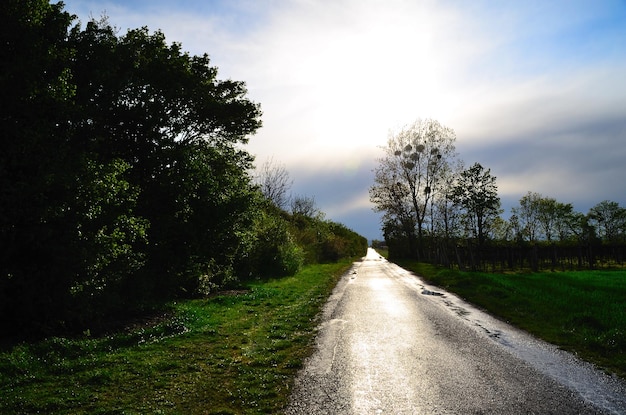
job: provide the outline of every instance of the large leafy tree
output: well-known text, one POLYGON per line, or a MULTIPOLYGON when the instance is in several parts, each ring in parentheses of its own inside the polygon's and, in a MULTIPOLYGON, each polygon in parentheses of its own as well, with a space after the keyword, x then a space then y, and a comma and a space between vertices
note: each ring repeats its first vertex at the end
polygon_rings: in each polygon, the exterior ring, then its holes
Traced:
POLYGON ((120 37, 106 20, 88 22, 85 28, 71 26, 73 17, 63 11, 62 4, 52 5, 42 0, 9 0, 1 4, 3 41, 0 50, 0 81, 6 105, 1 118, 0 178, 3 191, 0 201, 0 233, 3 249, 0 255, 0 299, 3 315, 14 323, 37 321, 46 326, 76 318, 79 308, 86 320, 114 305, 120 309, 147 296, 169 296, 177 292, 188 292, 221 284, 232 276, 232 269, 249 244, 249 224, 253 222, 255 193, 248 174, 253 158, 241 148, 260 125, 260 107, 247 99, 244 83, 229 80, 221 81, 207 56, 191 56, 182 52, 179 44, 168 45, 162 32, 151 33, 145 28, 132 30, 120 37))
POLYGON ((500 199, 497 192, 496 177, 491 175, 490 169, 485 169, 478 163, 474 163, 471 167, 461 172, 458 182, 455 186, 453 192, 453 198, 457 204, 461 206, 465 214, 466 229, 470 231, 470 235, 478 240, 479 245, 483 244, 490 225, 498 216, 500 212, 500 199))
POLYGON ((217 69, 211 65, 208 56, 191 56, 182 52, 179 44, 168 45, 162 32, 150 34, 147 28, 132 30, 120 38, 106 20, 89 22, 84 31, 74 27, 70 39, 76 52, 75 67, 80 117, 77 121, 76 146, 84 146, 105 159, 122 159, 131 166, 128 175, 129 181, 141 187, 136 212, 150 222, 148 257, 145 276, 155 280, 141 283, 166 294, 181 288, 187 291, 197 289, 198 275, 211 275, 218 281, 228 279, 245 231, 252 219, 247 213, 251 207, 251 186, 247 172, 251 167, 252 158, 239 147, 260 125, 260 110, 258 105, 245 98, 246 90, 243 82, 217 80, 217 69))
POLYGON ((409 220, 415 220, 418 246, 417 252, 418 256, 421 247, 427 219, 431 203, 444 188, 442 184, 446 176, 446 172, 450 171, 449 165, 456 156, 454 144, 456 137, 453 130, 440 124, 438 121, 429 119, 423 120, 419 119, 396 134, 391 135, 385 148, 385 156, 379 160, 379 165, 375 170, 374 184, 370 189, 370 198, 376 210, 385 212, 388 224, 396 222, 407 226, 409 241, 413 231, 408 231, 409 220))

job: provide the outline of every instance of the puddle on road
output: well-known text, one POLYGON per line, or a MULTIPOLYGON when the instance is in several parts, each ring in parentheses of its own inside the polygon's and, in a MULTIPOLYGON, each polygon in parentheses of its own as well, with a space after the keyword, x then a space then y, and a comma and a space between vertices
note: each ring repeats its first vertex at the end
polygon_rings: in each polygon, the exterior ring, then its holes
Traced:
POLYGON ((425 289, 423 289, 421 293, 423 295, 439 296, 443 296, 444 294, 440 292, 432 291, 425 289))
POLYGON ((535 338, 527 333, 496 319, 467 303, 458 297, 439 288, 429 286, 412 273, 394 265, 394 273, 408 286, 423 294, 431 301, 438 304, 449 312, 455 315, 475 330, 500 345, 506 350, 529 364, 537 370, 580 394, 587 401, 611 413, 618 414, 626 414, 626 382, 618 378, 607 375, 588 363, 580 360, 570 353, 561 350, 553 345, 535 338))

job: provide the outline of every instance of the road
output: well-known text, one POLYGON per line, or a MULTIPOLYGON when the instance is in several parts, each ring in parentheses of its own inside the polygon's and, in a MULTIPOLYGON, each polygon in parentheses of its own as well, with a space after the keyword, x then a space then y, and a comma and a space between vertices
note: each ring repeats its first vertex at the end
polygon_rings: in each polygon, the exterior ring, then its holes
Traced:
POLYGON ((623 382, 607 376, 570 355, 532 337, 472 307, 454 295, 424 284, 418 277, 387 261, 371 249, 363 260, 354 264, 352 269, 341 279, 325 307, 317 338, 316 351, 305 363, 297 378, 286 414, 626 414, 626 388, 623 382))

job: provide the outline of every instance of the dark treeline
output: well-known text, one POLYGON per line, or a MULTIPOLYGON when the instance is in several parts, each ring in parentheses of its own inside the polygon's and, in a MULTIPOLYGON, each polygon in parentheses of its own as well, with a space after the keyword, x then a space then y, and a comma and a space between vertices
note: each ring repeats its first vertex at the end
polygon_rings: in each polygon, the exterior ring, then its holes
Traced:
MULTIPOLYGON (((575 212, 571 204, 565 204, 533 192, 528 192, 513 209, 509 221, 497 216, 486 225, 486 235, 482 243, 472 233, 465 233, 462 227, 448 233, 430 230, 422 240, 420 258, 425 261, 463 270, 474 270, 500 272, 515 270, 569 270, 622 268, 626 261, 626 209, 619 206, 616 202, 604 201, 597 204, 586 214, 575 212)), ((385 244, 389 246, 390 256, 397 258, 416 258, 416 252, 409 249, 410 245, 407 237, 400 232, 387 228, 385 244)))
MULTIPOLYGON (((535 272, 548 270, 555 271, 565 271, 589 269, 604 269, 623 268, 626 264, 626 243, 603 243, 599 239, 591 244, 570 242, 553 242, 549 243, 544 241, 532 243, 511 241, 495 241, 489 240, 480 247, 475 241, 462 239, 445 241, 436 237, 427 237, 424 242, 422 261, 466 271, 500 272, 525 270, 535 272)), ((406 239, 391 239, 384 245, 388 247, 391 259, 416 258, 407 249, 406 239)))
POLYGON ((0 90, 3 95, 0 122, 0 316, 6 335, 95 329, 179 297, 199 296, 248 279, 291 274, 306 262, 328 261, 365 252, 366 240, 341 225, 315 217, 283 211, 266 198, 252 180, 253 158, 243 147, 261 124, 261 107, 247 98, 243 82, 220 80, 207 55, 195 57, 183 52, 179 44, 167 44, 163 33, 141 28, 119 35, 106 19, 90 21, 82 28, 60 3, 54 5, 44 0, 9 0, 1 2, 0 90))
POLYGON ((511 270, 563 270, 623 267, 626 248, 626 209, 615 202, 605 200, 592 207, 586 214, 574 211, 573 205, 529 191, 512 210, 509 219, 503 219, 495 178, 490 171, 477 163, 466 169, 454 150, 455 132, 433 120, 419 120, 390 137, 379 167, 375 171, 375 182, 370 191, 370 198, 375 205, 375 210, 383 212, 383 234, 391 258, 410 258, 465 270, 502 271, 511 270))

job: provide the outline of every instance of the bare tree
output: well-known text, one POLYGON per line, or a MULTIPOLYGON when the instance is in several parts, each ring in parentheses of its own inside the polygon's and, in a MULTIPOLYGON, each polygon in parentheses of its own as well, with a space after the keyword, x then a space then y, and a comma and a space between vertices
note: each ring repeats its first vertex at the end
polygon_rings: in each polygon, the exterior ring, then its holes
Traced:
POLYGON ((376 184, 370 188, 370 199, 374 205, 374 211, 383 213, 384 232, 386 237, 392 235, 399 237, 407 242, 410 255, 414 255, 416 251, 416 220, 410 196, 409 186, 402 182, 401 179, 394 170, 383 168, 385 162, 381 161, 382 164, 376 172, 376 184))
POLYGON ((258 184, 263 195, 278 207, 283 209, 287 206, 289 199, 288 193, 293 183, 289 176, 289 174, 284 165, 278 164, 271 158, 270 158, 260 166, 256 179, 257 184, 258 184))
POLYGON ((455 236, 460 236, 461 220, 461 211, 459 206, 453 202, 453 191, 464 168, 463 162, 459 160, 455 160, 444 166, 441 172, 441 178, 438 182, 435 194, 431 201, 431 211, 430 218, 432 235, 442 237, 446 240, 455 236))
POLYGON ((291 213, 295 215, 300 215, 305 216, 311 218, 315 218, 321 216, 321 212, 316 206, 314 197, 302 196, 296 196, 291 199, 291 213))
POLYGON ((442 125, 437 121, 429 119, 419 120, 404 128, 398 133, 390 135, 384 157, 379 160, 380 164, 375 170, 375 183, 370 189, 370 199, 376 205, 375 209, 386 213, 399 221, 398 212, 404 212, 408 201, 410 209, 410 217, 415 219, 417 226, 418 249, 421 247, 426 218, 430 212, 429 207, 437 193, 443 189, 442 183, 450 161, 456 157, 454 144, 456 137, 453 130, 442 125))

